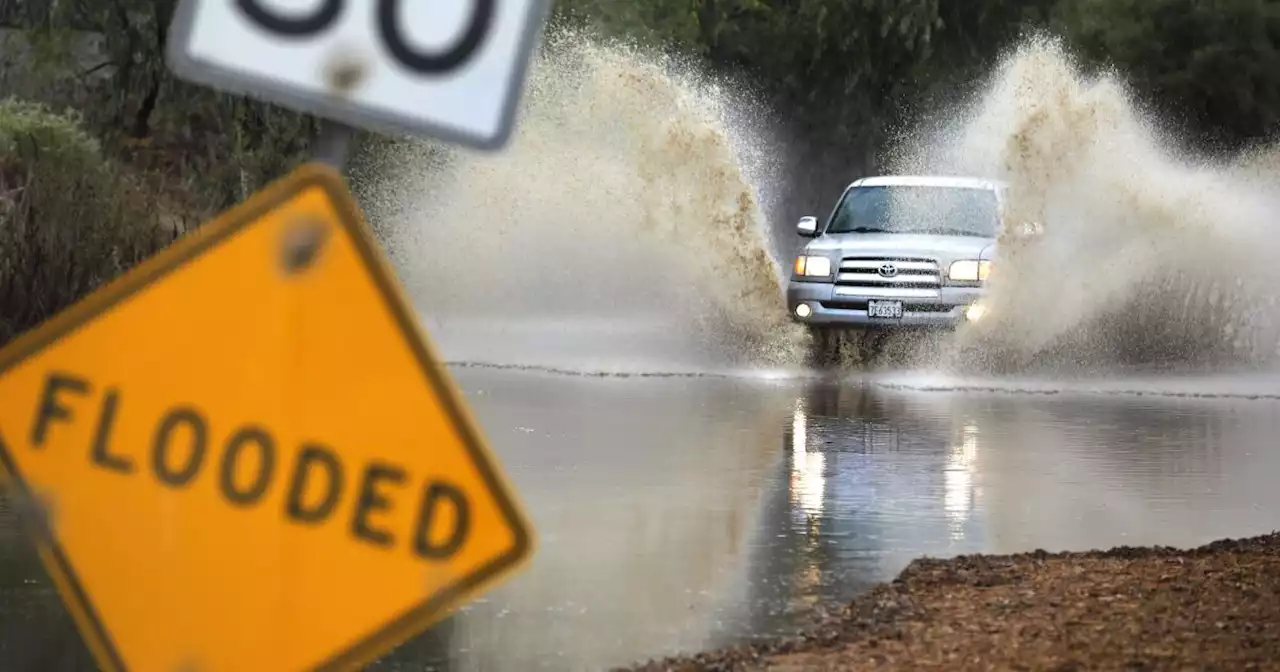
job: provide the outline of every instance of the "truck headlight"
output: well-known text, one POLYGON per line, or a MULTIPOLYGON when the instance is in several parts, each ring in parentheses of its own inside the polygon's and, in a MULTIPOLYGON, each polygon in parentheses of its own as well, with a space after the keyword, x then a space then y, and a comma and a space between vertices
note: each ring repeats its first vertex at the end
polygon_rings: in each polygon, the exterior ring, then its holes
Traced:
POLYGON ((831 273, 831 260, 826 257, 801 255, 796 257, 794 265, 794 271, 796 275, 807 277, 828 277, 831 273))
POLYGON ((991 265, 991 261, 965 260, 960 260, 951 264, 948 275, 950 280, 954 281, 977 282, 986 280, 989 275, 991 265))

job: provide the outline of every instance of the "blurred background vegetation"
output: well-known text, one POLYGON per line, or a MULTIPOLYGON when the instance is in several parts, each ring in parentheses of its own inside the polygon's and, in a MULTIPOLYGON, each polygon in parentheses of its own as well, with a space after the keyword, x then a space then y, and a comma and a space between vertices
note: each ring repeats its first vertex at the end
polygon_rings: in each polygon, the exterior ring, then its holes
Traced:
MULTIPOLYGON (((1280 110, 1280 3, 1269 0, 669 0, 556 0, 556 18, 614 36, 696 56, 711 69, 748 80, 785 123, 779 130, 792 154, 783 165, 793 192, 782 199, 796 215, 817 212, 851 179, 876 170, 880 152, 894 132, 967 91, 1020 36, 1037 29, 1060 34, 1086 58, 1125 73, 1148 106, 1160 112, 1203 149, 1238 149, 1270 139, 1280 110)), ((162 55, 175 0, 28 0, 0 3, 0 92, 30 102, 8 101, 0 112, 0 343, 187 229, 239 200, 304 159, 317 128, 315 119, 266 104, 186 84, 169 75, 162 55)))

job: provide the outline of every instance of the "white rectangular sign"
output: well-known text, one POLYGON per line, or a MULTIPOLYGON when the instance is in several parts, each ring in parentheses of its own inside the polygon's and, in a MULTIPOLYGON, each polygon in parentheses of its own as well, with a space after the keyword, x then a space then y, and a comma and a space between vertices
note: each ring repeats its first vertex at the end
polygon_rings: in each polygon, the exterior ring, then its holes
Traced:
POLYGON ((511 134, 529 63, 549 8, 550 0, 180 0, 167 46, 169 66, 179 77, 234 93, 253 96, 301 111, 374 130, 427 135, 480 149, 495 150, 505 145, 511 134))

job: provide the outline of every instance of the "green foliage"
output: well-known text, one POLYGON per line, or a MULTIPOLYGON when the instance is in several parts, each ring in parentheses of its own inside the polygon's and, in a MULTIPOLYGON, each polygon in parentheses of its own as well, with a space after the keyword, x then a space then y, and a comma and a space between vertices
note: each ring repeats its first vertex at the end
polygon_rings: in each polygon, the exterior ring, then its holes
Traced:
POLYGON ((1094 61, 1115 66, 1162 109, 1180 113, 1191 136, 1236 145, 1270 137, 1280 120, 1280 3, 1268 0, 980 0, 971 3, 930 0, 560 0, 560 14, 582 18, 612 35, 626 35, 648 43, 677 47, 706 56, 713 66, 749 75, 805 134, 818 135, 831 151, 847 152, 882 146, 890 129, 916 112, 921 115, 945 105, 985 76, 1000 55, 1029 30, 1052 29, 1094 61))
POLYGON ((720 50, 777 85, 782 103, 797 110, 813 125, 825 129, 831 142, 842 144, 878 143, 911 86, 913 69, 932 55, 935 32, 939 26, 939 0, 861 0, 857 2, 832 2, 805 0, 795 3, 775 3, 776 8, 764 8, 751 15, 755 25, 732 44, 723 44, 720 50), (761 44, 775 45, 770 49, 759 48, 761 44))
POLYGON ((780 108, 796 111, 807 127, 821 128, 830 143, 841 144, 875 142, 910 88, 915 67, 931 56, 935 34, 940 28, 940 0, 793 0, 623 0, 600 2, 563 0, 557 5, 560 15, 589 24, 608 35, 622 35, 656 47, 678 48, 704 55, 713 65, 734 70, 762 88, 780 108))
POLYGON ((164 55, 176 0, 32 0, 47 5, 42 19, 25 24, 39 45, 46 45, 41 53, 50 61, 65 63, 67 36, 75 31, 87 31, 104 36, 104 60, 87 68, 111 73, 107 85, 101 88, 100 103, 83 110, 86 124, 102 142, 106 151, 160 178, 161 188, 181 197, 192 211, 205 218, 234 204, 303 160, 316 131, 315 118, 246 97, 230 95, 178 80, 169 70, 164 55))
POLYGON ((31 54, 31 70, 79 83, 72 99, 41 99, 51 107, 9 100, 0 110, 0 343, 36 324, 145 257, 179 233, 238 202, 305 159, 316 130, 316 120, 304 114, 179 81, 170 72, 163 56, 176 0, 32 0, 20 10, 0 11, 0 23, 22 29, 31 54), (85 35, 101 35, 100 62, 85 62, 85 35), (49 111, 71 105, 78 111, 74 117, 57 116, 49 111), (95 87, 83 77, 87 71, 107 77, 95 87))
MULTIPOLYGON (((802 161, 790 168, 796 183, 844 182, 851 172, 876 170, 875 156, 898 126, 945 109, 987 74, 997 58, 1029 29, 1051 28, 1096 61, 1113 64, 1160 108, 1181 112, 1190 134, 1235 145, 1266 139, 1280 122, 1280 6, 1270 0, 914 0, 555 0, 555 22, 586 26, 600 34, 702 58, 714 69, 744 78, 776 108, 788 128, 780 129, 802 161)), ((162 57, 176 0, 28 0, 22 3, 0 3, 0 24, 18 26, 30 33, 37 57, 32 71, 54 64, 66 70, 73 51, 70 36, 84 30, 104 36, 103 63, 73 63, 74 69, 110 73, 97 104, 80 104, 86 129, 102 143, 103 151, 145 174, 149 187, 180 203, 185 213, 201 220, 235 203, 305 158, 317 129, 315 119, 276 106, 183 83, 170 74, 162 57)))
POLYGON ((1214 141, 1234 145, 1270 136, 1280 121, 1280 15, 1280 5, 1270 0, 1062 0, 1055 15, 1059 26, 1088 55, 1098 62, 1115 66, 1160 109, 1180 115, 1185 120, 1183 126, 1214 141))
POLYGON ((625 37, 652 46, 698 51, 701 47, 699 40, 699 23, 695 8, 696 0, 647 0, 640 2, 629 0, 557 0, 555 6, 557 22, 588 27, 607 37, 625 37))
MULTIPOLYGON (((556 22, 583 24, 606 36, 626 37, 654 47, 699 55, 715 67, 750 79, 802 134, 818 137, 835 152, 861 152, 881 146, 893 126, 946 103, 985 74, 999 54, 1028 29, 1051 26, 1095 59, 1116 65, 1150 96, 1185 114, 1193 131, 1237 141, 1259 138, 1274 131, 1280 111, 1280 58, 1275 47, 1280 31, 1280 5, 1267 0, 980 0, 970 3, 935 0, 555 0, 556 22)), ((86 121, 110 153, 120 152, 148 167, 167 166, 173 182, 199 181, 178 185, 193 195, 200 211, 222 209, 302 159, 316 130, 314 119, 266 104, 184 84, 169 75, 162 55, 176 0, 31 0, 0 13, 0 21, 19 23, 35 32, 42 62, 66 55, 66 31, 92 31, 106 36, 104 66, 112 71, 104 102, 85 110, 86 121)))
POLYGON ((38 323, 172 240, 172 234, 166 235, 160 221, 163 203, 101 155, 99 143, 81 127, 77 118, 53 114, 42 106, 9 98, 0 102, 0 344, 38 323))

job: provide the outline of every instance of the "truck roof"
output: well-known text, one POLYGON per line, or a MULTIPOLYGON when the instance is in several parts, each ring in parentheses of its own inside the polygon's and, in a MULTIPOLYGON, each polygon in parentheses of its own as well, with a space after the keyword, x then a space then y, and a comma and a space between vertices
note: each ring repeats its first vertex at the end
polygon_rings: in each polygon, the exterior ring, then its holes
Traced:
POLYGON ((927 186, 961 188, 972 188, 996 190, 1003 187, 1004 183, 1000 181, 974 177, 952 176, 898 175, 885 175, 861 178, 851 183, 849 187, 870 186, 927 186))

